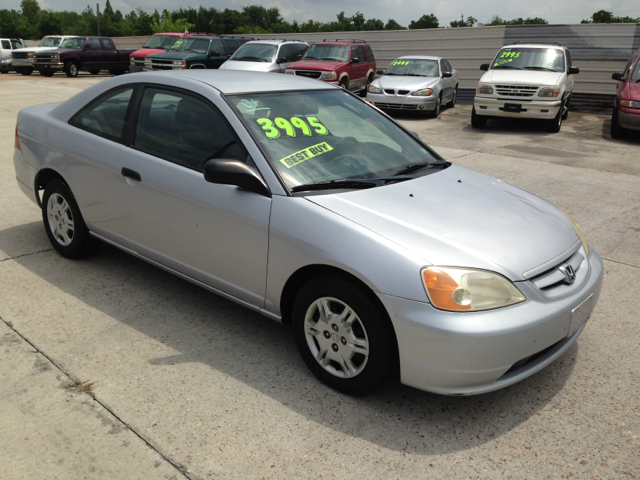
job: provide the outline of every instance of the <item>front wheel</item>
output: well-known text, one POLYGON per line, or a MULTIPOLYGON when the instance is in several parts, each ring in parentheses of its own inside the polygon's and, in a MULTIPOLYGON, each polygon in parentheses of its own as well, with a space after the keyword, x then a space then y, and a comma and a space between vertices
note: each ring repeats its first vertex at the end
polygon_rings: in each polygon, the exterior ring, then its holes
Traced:
POLYGON ((484 128, 486 126, 487 118, 486 116, 481 116, 476 114, 475 107, 472 108, 471 121, 471 125, 473 128, 480 129, 484 128))
POLYGON ((303 360, 316 377, 332 388, 350 395, 365 395, 379 389, 387 380, 396 367, 397 355, 395 336, 386 312, 367 289, 351 280, 338 277, 328 276, 315 278, 303 286, 296 298, 293 311, 293 325, 295 341, 303 360))
POLYGON ((19 73, 25 76, 27 76, 31 75, 34 69, 30 67, 23 67, 19 73))
POLYGON ((618 107, 616 106, 613 112, 611 122, 610 134, 613 139, 624 139, 626 136, 626 130, 620 125, 618 115, 618 107))
POLYGON ((456 86, 453 92, 453 94, 451 100, 447 103, 447 107, 452 108, 454 108, 456 103, 457 99, 458 86, 456 86))
POLYGON ((372 81, 373 75, 369 75, 371 76, 368 76, 365 82, 364 90, 361 93, 361 97, 367 98, 366 97, 368 91, 368 88, 372 81))
POLYGON ((44 76, 45 77, 51 77, 55 74, 54 73, 53 71, 40 71, 40 74, 44 76))
POLYGON ((46 233, 53 247, 63 256, 69 258, 80 258, 92 252, 98 244, 98 240, 91 236, 81 214, 75 198, 66 183, 55 178, 46 185, 42 200, 42 215, 46 233))
POLYGON ((100 73, 100 70, 94 69, 90 70, 89 69, 89 73, 93 75, 96 75, 100 73))
POLYGON ((431 116, 434 118, 438 118, 440 114, 442 101, 442 92, 438 97, 435 108, 431 113, 431 116))
POLYGON ((339 83, 339 87, 344 88, 342 89, 348 90, 348 80, 344 79, 341 79, 339 83))
POLYGON ((563 118, 564 102, 562 102, 559 109, 558 114, 552 120, 548 120, 546 126, 546 130, 550 133, 557 133, 560 131, 563 118))
POLYGON ((79 67, 77 63, 73 62, 68 62, 64 67, 66 75, 69 77, 74 78, 78 76, 79 71, 79 67))

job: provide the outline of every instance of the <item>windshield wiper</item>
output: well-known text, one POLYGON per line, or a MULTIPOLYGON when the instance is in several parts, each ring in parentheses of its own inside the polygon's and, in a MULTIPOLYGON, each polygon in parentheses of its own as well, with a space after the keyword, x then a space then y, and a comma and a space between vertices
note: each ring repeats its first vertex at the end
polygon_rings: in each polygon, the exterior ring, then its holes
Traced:
POLYGON ((409 174, 424 168, 439 167, 445 167, 451 164, 448 162, 436 162, 431 161, 427 162, 421 162, 410 165, 401 170, 394 174, 395 177, 409 174))
POLYGON ((308 59, 316 59, 317 61, 317 58, 312 56, 305 56, 303 59, 303 60, 308 59))
POLYGON ((337 61, 341 61, 341 60, 330 57, 323 57, 319 59, 322 60, 337 61))
POLYGON ((232 60, 243 60, 245 59, 255 61, 267 62, 267 60, 263 58, 259 57, 251 56, 244 56, 242 57, 235 58, 232 60))
POLYGON ((334 189, 349 188, 360 189, 371 188, 379 185, 374 181, 378 179, 343 179, 341 180, 333 180, 300 185, 291 188, 292 192, 319 190, 334 189))
POLYGON ((492 67, 493 69, 506 68, 512 69, 516 69, 520 70, 521 68, 511 66, 507 65, 498 65, 500 66, 496 66, 492 67))
POLYGON ((537 66, 526 66, 521 68, 524 68, 522 69, 540 70, 544 70, 548 71, 557 72, 554 70, 549 68, 537 66))

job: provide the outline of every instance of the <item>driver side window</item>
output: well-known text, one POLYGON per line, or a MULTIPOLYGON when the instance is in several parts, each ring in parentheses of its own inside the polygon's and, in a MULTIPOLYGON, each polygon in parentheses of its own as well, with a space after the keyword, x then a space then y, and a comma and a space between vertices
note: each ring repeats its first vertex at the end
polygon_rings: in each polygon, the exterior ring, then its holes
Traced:
POLYGON ((211 158, 231 158, 247 162, 247 153, 219 113, 209 104, 201 99, 185 93, 155 88, 147 88, 144 93, 138 118, 134 147, 148 153, 195 170, 202 171, 204 163, 211 158))

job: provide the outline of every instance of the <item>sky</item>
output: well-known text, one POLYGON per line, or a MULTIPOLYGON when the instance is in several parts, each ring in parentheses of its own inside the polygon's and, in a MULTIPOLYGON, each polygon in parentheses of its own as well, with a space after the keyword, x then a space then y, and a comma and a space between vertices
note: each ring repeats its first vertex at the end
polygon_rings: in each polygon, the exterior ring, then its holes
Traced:
MULTIPOLYGON (((640 17, 640 0, 576 0, 572 1, 544 0, 511 0, 507 2, 503 0, 459 0, 455 1, 437 0, 258 0, 110 0, 112 7, 126 13, 139 7, 148 12, 165 9, 172 10, 182 7, 214 7, 220 9, 229 8, 239 10, 246 5, 261 5, 267 8, 278 7, 284 19, 290 22, 296 20, 301 23, 311 19, 324 22, 335 20, 337 14, 343 10, 348 18, 358 12, 362 13, 366 19, 375 18, 385 21, 392 18, 404 26, 426 14, 434 14, 438 19, 441 26, 448 26, 450 21, 460 19, 461 15, 472 16, 482 23, 487 23, 495 14, 506 20, 516 18, 541 17, 555 24, 574 24, 591 17, 593 13, 599 10, 607 10, 618 16, 640 17)), ((95 1, 89 0, 38 0, 41 7, 56 11, 69 10, 80 12, 89 4, 94 10, 98 2, 103 9, 106 0, 95 1)), ((0 8, 20 10, 20 0, 1 0, 0 8)))

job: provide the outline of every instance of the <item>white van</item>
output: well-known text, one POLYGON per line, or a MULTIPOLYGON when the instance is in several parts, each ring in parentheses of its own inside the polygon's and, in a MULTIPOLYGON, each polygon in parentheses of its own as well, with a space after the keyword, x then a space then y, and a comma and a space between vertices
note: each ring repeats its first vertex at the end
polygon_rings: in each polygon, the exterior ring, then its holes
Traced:
POLYGON ((234 53, 232 57, 220 66, 219 69, 224 70, 238 70, 262 72, 284 73, 287 67, 292 63, 301 59, 308 47, 307 42, 292 40, 268 40, 251 41, 244 44, 234 53))
POLYGON ((568 48, 557 44, 517 44, 503 46, 490 64, 483 64, 480 68, 486 72, 482 77, 477 88, 471 119, 472 128, 483 128, 490 117, 524 118, 546 119, 546 130, 554 134, 560 130, 562 120, 567 118, 569 104, 574 83, 573 75, 578 74, 580 69, 571 66, 571 58, 568 48))

